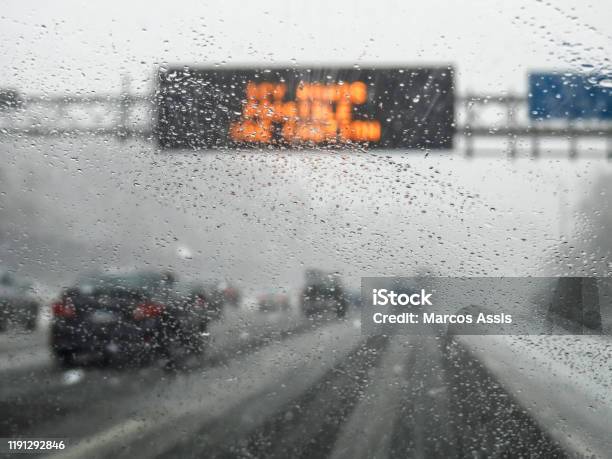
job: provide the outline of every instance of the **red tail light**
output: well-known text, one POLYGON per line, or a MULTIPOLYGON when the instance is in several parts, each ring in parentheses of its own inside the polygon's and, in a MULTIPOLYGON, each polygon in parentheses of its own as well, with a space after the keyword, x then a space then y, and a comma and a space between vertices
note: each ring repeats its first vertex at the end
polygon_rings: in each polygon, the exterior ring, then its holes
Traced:
POLYGON ((201 308, 205 308, 204 309, 208 307, 208 304, 206 300, 203 296, 199 296, 199 295, 195 298, 194 302, 194 306, 201 308))
POLYGON ((59 301, 52 304, 52 311, 54 316, 68 318, 76 316, 76 312, 74 306, 68 302, 63 301, 59 301))
POLYGON ((164 310, 164 306, 159 304, 153 303, 143 303, 138 305, 134 311, 133 314, 134 319, 138 320, 142 320, 146 318, 152 318, 161 316, 164 310))

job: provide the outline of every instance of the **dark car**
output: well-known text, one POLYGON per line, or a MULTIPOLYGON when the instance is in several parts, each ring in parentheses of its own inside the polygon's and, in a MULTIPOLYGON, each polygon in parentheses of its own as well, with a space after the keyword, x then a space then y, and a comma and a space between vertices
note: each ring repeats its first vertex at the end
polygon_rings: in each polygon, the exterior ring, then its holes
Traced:
POLYGON ((186 307, 190 309, 197 318, 201 326, 202 331, 206 331, 209 323, 220 320, 223 315, 224 304, 225 304, 222 292, 217 289, 213 286, 207 286, 200 284, 186 284, 183 288, 186 307))
POLYGON ((54 355, 60 365, 69 367, 79 363, 94 361, 106 362, 149 361, 156 357, 164 357, 173 360, 177 353, 186 351, 197 353, 202 351, 206 341, 201 318, 189 303, 185 295, 180 292, 175 277, 171 273, 136 272, 125 275, 113 275, 105 274, 84 278, 74 286, 63 291, 58 302, 53 304, 53 319, 51 329, 51 344, 54 355))
POLYGON ((237 308, 241 305, 241 292, 236 286, 231 283, 225 281, 219 283, 215 288, 219 291, 222 296, 222 300, 224 305, 231 306, 237 308))
POLYGON ((21 109, 25 104, 23 98, 19 92, 14 89, 4 88, 0 88, 0 111, 7 110, 21 109))
POLYGON ((290 308, 290 303, 288 295, 284 293, 266 293, 258 296, 258 308, 260 312, 275 312, 288 311, 290 308))
POLYGON ((30 331, 36 328, 37 319, 40 307, 38 300, 30 293, 30 285, 18 279, 10 273, 5 271, 0 273, 0 331, 5 331, 15 325, 30 331))
POLYGON ((302 311, 307 317, 318 316, 328 313, 332 313, 341 318, 345 316, 348 307, 348 303, 340 277, 336 274, 317 270, 308 270, 306 273, 306 284, 302 292, 301 299, 301 307, 302 311))

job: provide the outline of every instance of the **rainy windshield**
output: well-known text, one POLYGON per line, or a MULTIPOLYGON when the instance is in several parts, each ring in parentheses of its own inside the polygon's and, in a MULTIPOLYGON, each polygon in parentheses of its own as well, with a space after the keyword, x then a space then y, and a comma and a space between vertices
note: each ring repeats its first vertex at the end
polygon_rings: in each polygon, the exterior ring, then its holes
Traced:
POLYGON ((612 63, 611 6, 604 0, 412 2, 213 2, 30 2, 6 0, 0 13, 0 193, 0 458, 23 454, 72 458, 409 458, 606 458, 612 450, 612 261, 612 63))

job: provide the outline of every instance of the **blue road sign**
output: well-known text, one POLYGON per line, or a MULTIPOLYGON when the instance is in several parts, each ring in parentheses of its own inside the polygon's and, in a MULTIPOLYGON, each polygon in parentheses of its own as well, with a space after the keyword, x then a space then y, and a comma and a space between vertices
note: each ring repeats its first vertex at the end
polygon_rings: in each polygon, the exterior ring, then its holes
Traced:
POLYGON ((529 91, 528 102, 530 119, 537 120, 565 119, 572 120, 587 119, 612 120, 612 89, 601 84, 602 80, 609 80, 609 77, 591 75, 556 73, 534 73, 529 75, 529 91))

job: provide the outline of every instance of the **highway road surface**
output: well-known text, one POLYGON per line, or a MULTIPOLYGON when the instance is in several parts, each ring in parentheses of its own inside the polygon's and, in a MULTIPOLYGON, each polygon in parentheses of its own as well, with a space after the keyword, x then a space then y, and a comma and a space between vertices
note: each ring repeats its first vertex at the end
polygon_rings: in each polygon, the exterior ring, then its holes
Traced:
POLYGON ((134 368, 88 367, 65 371, 56 368, 49 353, 44 330, 28 335, 0 336, 0 438, 65 438, 66 448, 49 455, 58 458, 134 458, 147 457, 266 458, 381 458, 504 457, 524 454, 534 457, 563 457, 570 454, 527 410, 518 405, 519 399, 487 375, 481 375, 477 361, 443 336, 365 336, 360 333, 359 317, 355 313, 343 320, 307 320, 297 315, 234 310, 211 328, 211 345, 203 357, 185 357, 172 367, 160 363, 134 368))

